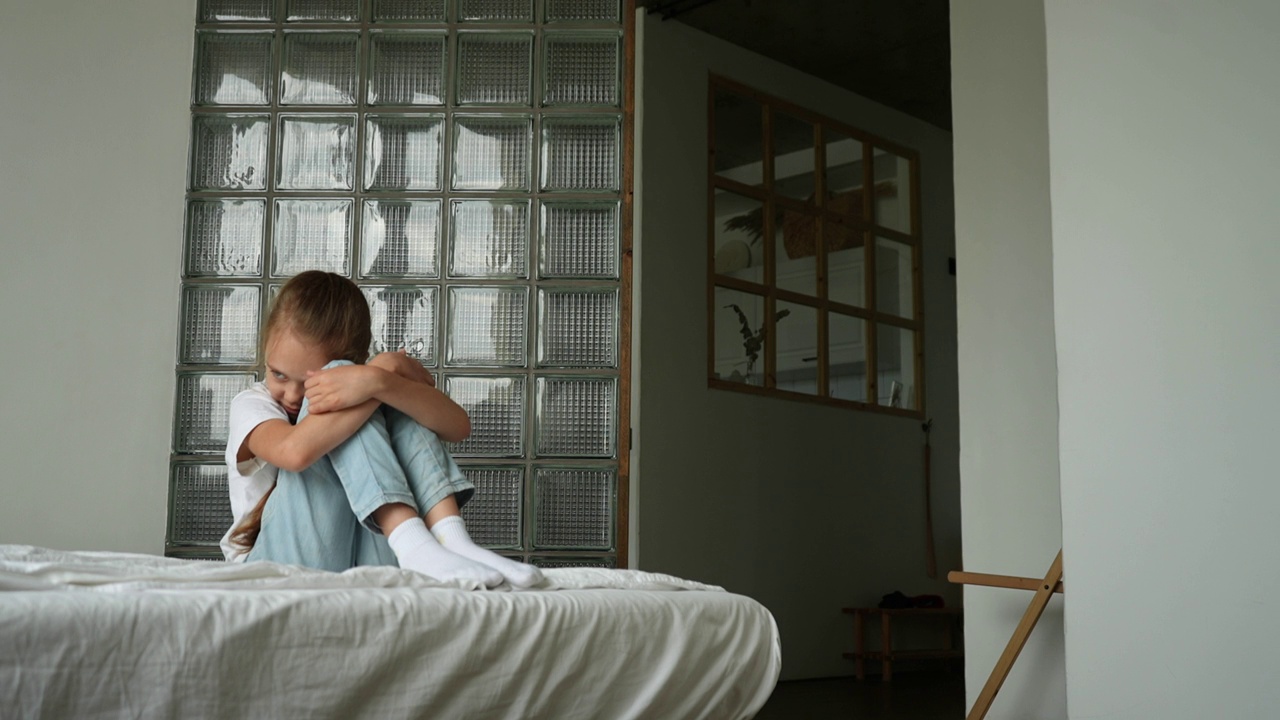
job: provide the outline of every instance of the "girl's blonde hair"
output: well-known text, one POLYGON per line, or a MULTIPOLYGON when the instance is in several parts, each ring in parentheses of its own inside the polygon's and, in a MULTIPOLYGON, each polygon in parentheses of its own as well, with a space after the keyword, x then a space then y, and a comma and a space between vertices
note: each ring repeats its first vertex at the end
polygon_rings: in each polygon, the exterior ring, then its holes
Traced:
MULTIPOLYGON (((265 361, 266 349, 279 332, 291 331, 301 339, 319 345, 330 360, 347 360, 361 365, 367 361, 372 340, 370 310, 362 292, 351 280, 330 272, 313 270, 300 273, 285 283, 274 300, 261 335, 259 356, 265 361)), ((260 531, 263 510, 274 485, 232 533, 231 542, 247 550, 253 547, 260 531)))

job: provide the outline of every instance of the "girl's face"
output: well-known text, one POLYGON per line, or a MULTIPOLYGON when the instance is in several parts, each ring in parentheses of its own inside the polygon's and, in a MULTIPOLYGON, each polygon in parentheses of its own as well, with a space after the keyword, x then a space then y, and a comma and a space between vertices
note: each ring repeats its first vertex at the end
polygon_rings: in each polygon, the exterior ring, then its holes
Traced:
POLYGON ((266 385, 272 397, 282 405, 291 418, 297 417, 304 398, 307 372, 321 369, 331 360, 319 345, 301 338, 288 327, 275 333, 266 346, 266 385))

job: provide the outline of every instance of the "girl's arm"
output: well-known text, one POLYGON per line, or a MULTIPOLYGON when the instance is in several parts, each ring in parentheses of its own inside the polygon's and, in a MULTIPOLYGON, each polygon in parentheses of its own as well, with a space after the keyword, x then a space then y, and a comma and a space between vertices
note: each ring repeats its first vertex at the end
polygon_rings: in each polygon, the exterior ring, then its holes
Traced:
POLYGON ((371 399, 384 403, 406 414, 420 424, 436 433, 442 441, 453 442, 465 439, 470 433, 470 421, 466 411, 430 384, 430 375, 413 359, 401 353, 382 353, 365 365, 340 366, 310 374, 305 386, 310 413, 323 415, 347 410, 371 399))
POLYGON ((243 461, 255 456, 279 468, 297 472, 306 468, 350 437, 367 421, 379 404, 377 400, 368 400, 362 403, 339 411, 316 414, 310 413, 295 425, 280 419, 268 420, 255 427, 246 438, 236 460, 243 461))

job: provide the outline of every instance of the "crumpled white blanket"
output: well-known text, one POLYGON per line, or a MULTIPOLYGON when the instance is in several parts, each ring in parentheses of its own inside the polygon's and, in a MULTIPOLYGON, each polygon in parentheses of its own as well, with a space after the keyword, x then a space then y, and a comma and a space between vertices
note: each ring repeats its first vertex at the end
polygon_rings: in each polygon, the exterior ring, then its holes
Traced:
MULTIPOLYGON (((177 559, 141 554, 85 551, 71 552, 24 545, 0 545, 0 591, 53 591, 80 590, 100 592, 129 592, 148 589, 237 589, 252 590, 366 588, 447 588, 485 590, 480 584, 461 580, 442 582, 420 574, 391 567, 360 567, 337 573, 267 562, 233 563, 177 559)), ((720 588, 663 574, 632 570, 584 567, 544 569, 545 582, 531 590, 603 589, 724 591, 720 588)), ((520 591, 506 584, 488 591, 520 591)))

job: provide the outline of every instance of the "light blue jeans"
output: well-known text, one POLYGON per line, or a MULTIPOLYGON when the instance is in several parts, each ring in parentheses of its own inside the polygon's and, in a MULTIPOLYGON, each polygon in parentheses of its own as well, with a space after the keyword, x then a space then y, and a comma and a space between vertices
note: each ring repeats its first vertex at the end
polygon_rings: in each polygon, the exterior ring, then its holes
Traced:
MULTIPOLYGON (((246 561, 269 561, 334 571, 365 565, 397 565, 397 559, 371 517, 374 510, 388 503, 402 503, 416 508, 420 516, 449 495, 454 495, 460 508, 474 494, 474 487, 465 477, 435 434, 395 408, 383 405, 351 437, 301 472, 279 470, 276 486, 264 508, 260 533, 246 561)), ((304 401, 298 420, 306 416, 308 403, 304 401)), ((336 360, 327 367, 352 363, 336 360)))

